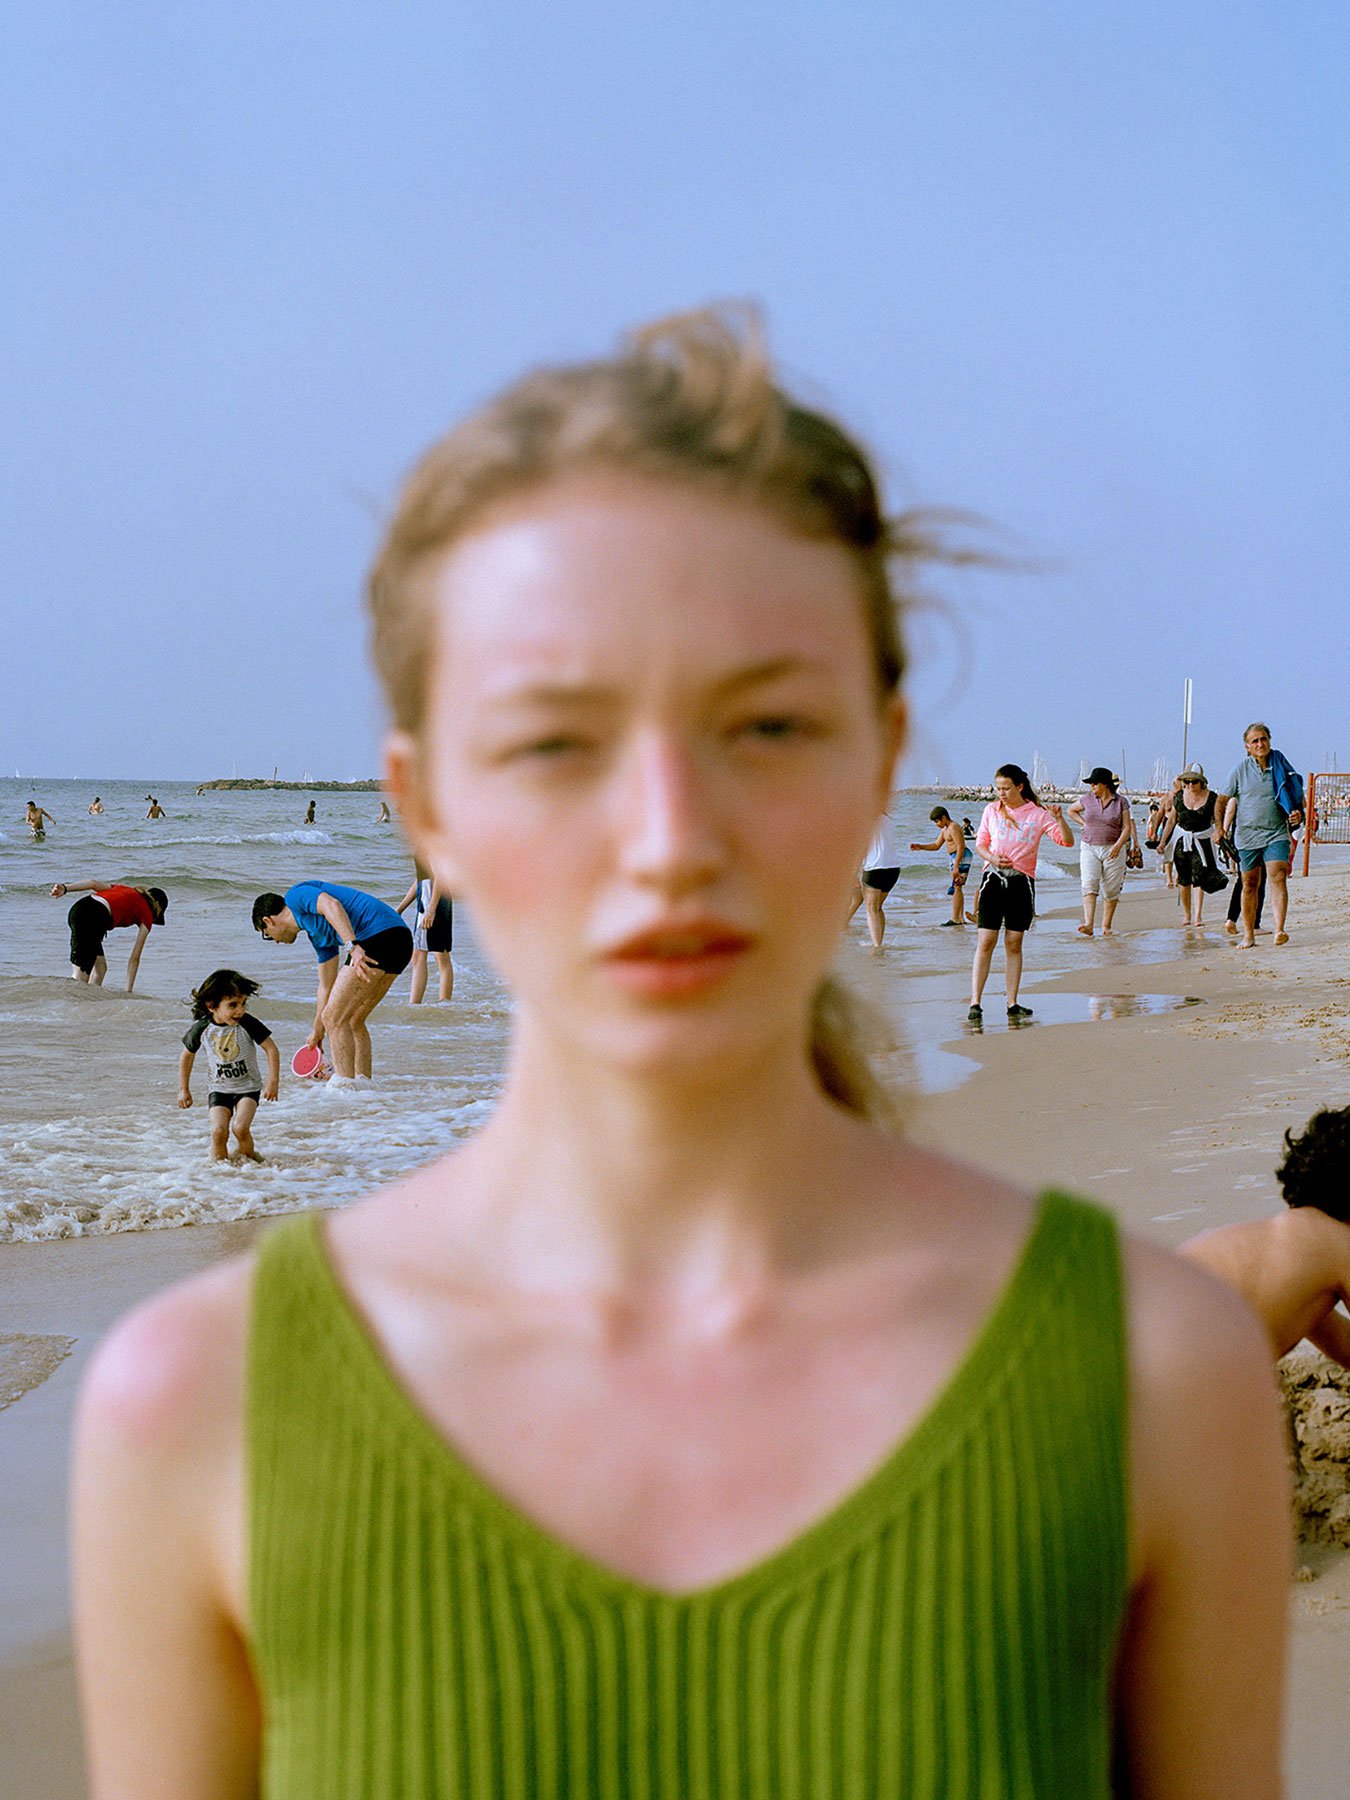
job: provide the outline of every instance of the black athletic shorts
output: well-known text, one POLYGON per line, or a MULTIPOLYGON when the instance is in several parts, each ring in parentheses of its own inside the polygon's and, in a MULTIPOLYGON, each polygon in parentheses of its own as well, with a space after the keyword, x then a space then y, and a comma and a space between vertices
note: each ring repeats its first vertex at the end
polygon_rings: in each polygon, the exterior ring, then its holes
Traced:
POLYGON ((977 923, 980 929, 996 930, 1002 928, 1023 933, 1031 926, 1035 912, 1035 885, 1032 879, 1018 870, 1000 872, 987 867, 979 888, 976 906, 977 923))
POLYGON ((412 933, 408 927, 400 925, 375 933, 363 940, 357 940, 370 962, 383 972, 395 976, 401 973, 411 961, 413 946, 412 933))
POLYGON ((445 898, 439 898, 432 917, 428 920, 425 930, 427 952, 450 952, 453 947, 453 915, 451 901, 445 898))
POLYGON ((862 885, 887 893, 893 889, 897 882, 900 872, 898 868, 875 868, 861 872, 861 881, 862 885))
POLYGON ((104 937, 114 927, 110 908, 92 894, 88 894, 75 901, 68 911, 68 923, 70 930, 70 946, 69 959, 72 965, 86 974, 92 972, 98 960, 104 953, 104 937))
POLYGON ((261 1096, 261 1090, 252 1090, 247 1092, 209 1092, 208 1097, 208 1108, 223 1107, 232 1112, 239 1102, 246 1099, 258 1102, 261 1096))

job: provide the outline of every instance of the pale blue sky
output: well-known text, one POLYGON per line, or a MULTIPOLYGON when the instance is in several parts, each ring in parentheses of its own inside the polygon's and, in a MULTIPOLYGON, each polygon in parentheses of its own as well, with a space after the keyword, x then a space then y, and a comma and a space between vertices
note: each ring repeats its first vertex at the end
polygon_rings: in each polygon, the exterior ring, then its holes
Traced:
POLYGON ((54 775, 359 774, 374 769, 380 710, 365 668, 358 593, 378 509, 415 453, 462 409, 531 362, 601 350, 626 323, 715 296, 759 297, 782 359, 875 445, 901 496, 971 507, 1001 522, 1054 572, 963 581, 951 589, 955 626, 918 631, 920 747, 907 775, 970 778, 1039 750, 1062 779, 1080 760, 1179 760, 1181 678, 1197 682, 1192 750, 1226 770, 1247 719, 1260 713, 1304 769, 1350 758, 1342 616, 1350 531, 1347 17, 1341 5, 973 3, 637 7, 630 3, 358 8, 244 1, 216 19, 156 0, 95 17, 86 5, 19 2, 0 79, 0 385, 0 576, 8 620, 0 769, 54 775))

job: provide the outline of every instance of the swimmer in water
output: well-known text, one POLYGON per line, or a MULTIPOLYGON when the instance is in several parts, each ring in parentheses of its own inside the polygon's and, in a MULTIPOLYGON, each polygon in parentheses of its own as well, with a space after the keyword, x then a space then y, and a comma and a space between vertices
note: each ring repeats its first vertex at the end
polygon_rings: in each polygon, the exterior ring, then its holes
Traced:
POLYGON ((303 822, 306 825, 311 825, 315 823, 316 819, 316 805, 315 801, 311 799, 308 804, 303 822))
POLYGON ((104 813, 105 809, 100 797, 96 795, 88 807, 87 811, 92 816, 100 815, 104 813))
POLYGON ((388 823, 392 822, 392 817, 387 800, 381 800, 379 811, 374 822, 379 823, 388 823))
POLYGON ((154 795, 145 796, 151 803, 145 816, 146 820, 156 820, 168 816, 154 795))
POLYGON ((45 838, 45 822, 55 823, 55 818, 35 801, 29 800, 26 805, 26 822, 34 839, 39 842, 45 838))

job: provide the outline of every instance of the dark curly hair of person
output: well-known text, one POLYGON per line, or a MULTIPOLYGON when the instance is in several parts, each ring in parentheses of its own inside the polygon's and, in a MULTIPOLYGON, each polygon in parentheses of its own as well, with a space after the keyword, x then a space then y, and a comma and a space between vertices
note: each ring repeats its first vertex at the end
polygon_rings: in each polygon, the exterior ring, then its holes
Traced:
POLYGON ((1320 1110, 1311 1118, 1302 1134, 1296 1138, 1287 1130, 1284 1136, 1286 1156, 1276 1173, 1288 1206, 1312 1206, 1343 1222, 1350 1222, 1350 1108, 1320 1110))
POLYGON ((235 970, 226 968, 214 971, 190 996, 194 1020, 207 1019, 214 1008, 227 998, 239 996, 249 999, 259 991, 259 984, 235 970))

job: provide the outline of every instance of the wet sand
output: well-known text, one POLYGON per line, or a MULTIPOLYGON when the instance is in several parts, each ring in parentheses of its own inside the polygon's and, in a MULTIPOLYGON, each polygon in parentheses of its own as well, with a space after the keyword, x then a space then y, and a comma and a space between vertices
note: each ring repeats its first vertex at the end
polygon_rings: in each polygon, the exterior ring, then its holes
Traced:
MULTIPOLYGON (((1077 939, 1071 893, 1042 917, 1030 939, 1024 996, 1037 1022, 1018 1031, 1005 1028, 998 959, 985 1000, 987 1030, 966 1035, 963 965, 973 945, 972 931, 908 932, 879 960, 849 944, 842 960, 896 1031, 887 1064, 900 1079, 916 1070, 942 1090, 911 1102, 910 1133, 923 1141, 962 1145, 966 1156, 1036 1185, 1050 1179, 1102 1199, 1129 1229, 1171 1246, 1211 1225, 1262 1216, 1280 1206, 1274 1171, 1285 1126, 1300 1125, 1317 1106, 1350 1101, 1350 964, 1345 943, 1350 871, 1315 871, 1311 880, 1292 882, 1291 944, 1240 953, 1217 927, 1186 937, 1176 925, 1175 903, 1151 879, 1126 890, 1118 942, 1077 939), (1148 994, 1202 1002, 1176 1011, 1133 1010, 1128 1002, 1148 994)), ((83 1793, 68 1642, 64 1528, 67 1438, 79 1374, 101 1331, 141 1296, 247 1246, 257 1225, 178 1227, 0 1247, 0 1404, 0 1582, 0 1747, 6 1800, 77 1800, 83 1793)), ((1350 1691, 1350 1552, 1319 1545, 1302 1552, 1307 1579, 1290 1592, 1294 1630, 1289 1759, 1291 1800, 1319 1800, 1342 1782, 1345 1694, 1350 1691)))

